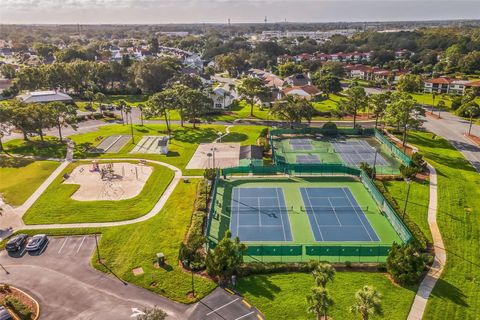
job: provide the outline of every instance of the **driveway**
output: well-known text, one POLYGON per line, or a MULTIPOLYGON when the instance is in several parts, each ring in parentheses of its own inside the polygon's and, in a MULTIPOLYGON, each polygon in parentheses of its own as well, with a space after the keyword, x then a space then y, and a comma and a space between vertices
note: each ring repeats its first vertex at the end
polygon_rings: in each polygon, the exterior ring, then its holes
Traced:
POLYGON ((242 297, 218 288, 200 302, 192 305, 184 305, 167 299, 142 288, 123 282, 112 275, 108 275, 90 267, 90 259, 95 247, 95 236, 77 236, 72 237, 51 238, 46 246, 36 253, 29 253, 24 250, 17 254, 10 254, 5 251, 0 251, 0 264, 4 269, 0 268, 0 282, 5 282, 23 289, 27 291, 39 301, 41 308, 41 319, 89 319, 134 319, 144 307, 150 307, 157 306, 167 312, 170 319, 204 319, 208 320, 227 319, 257 319, 257 310, 244 302, 242 297))
MULTIPOLYGON (((478 146, 465 136, 469 128, 469 121, 447 112, 441 112, 441 120, 427 115, 426 120, 423 126, 428 130, 446 139, 458 150, 464 155, 466 159, 472 163, 476 170, 480 172, 480 149, 478 146)), ((480 127, 476 125, 472 125, 472 134, 480 137, 480 127)))

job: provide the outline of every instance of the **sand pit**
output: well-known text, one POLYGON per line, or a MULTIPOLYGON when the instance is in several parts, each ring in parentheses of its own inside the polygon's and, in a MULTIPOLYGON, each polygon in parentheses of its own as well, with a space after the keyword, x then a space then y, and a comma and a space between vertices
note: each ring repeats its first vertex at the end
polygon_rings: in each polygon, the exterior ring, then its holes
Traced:
POLYGON ((215 167, 220 168, 224 168, 231 167, 239 165, 240 151, 240 143, 211 143, 207 144, 200 144, 197 149, 195 153, 187 165, 186 169, 201 169, 212 168, 214 160, 212 148, 215 148, 215 167), (209 153, 213 155, 208 156, 209 153))
POLYGON ((146 182, 154 169, 150 166, 124 162, 120 163, 98 163, 98 171, 92 171, 94 164, 78 165, 64 182, 66 184, 76 184, 80 185, 79 189, 70 197, 74 200, 81 201, 112 200, 120 200, 132 198, 140 194, 146 182), (102 177, 102 170, 103 172, 103 180, 102 177))

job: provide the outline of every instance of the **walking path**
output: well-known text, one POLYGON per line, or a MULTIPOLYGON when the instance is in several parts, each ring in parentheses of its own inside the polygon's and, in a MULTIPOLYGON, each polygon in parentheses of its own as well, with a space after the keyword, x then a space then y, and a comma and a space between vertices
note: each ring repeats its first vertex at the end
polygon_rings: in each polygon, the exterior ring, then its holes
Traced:
POLYGON ((230 128, 234 126, 233 125, 230 125, 226 126, 226 132, 220 136, 216 139, 215 138, 214 143, 218 143, 222 139, 229 134, 230 134, 230 128))
POLYGON ((428 299, 437 281, 440 277, 447 259, 441 234, 436 221, 437 205, 437 176, 435 168, 428 163, 428 168, 430 172, 430 193, 428 213, 428 223, 432 234, 435 251, 434 263, 421 283, 419 287, 409 314, 407 320, 419 320, 423 318, 428 299))

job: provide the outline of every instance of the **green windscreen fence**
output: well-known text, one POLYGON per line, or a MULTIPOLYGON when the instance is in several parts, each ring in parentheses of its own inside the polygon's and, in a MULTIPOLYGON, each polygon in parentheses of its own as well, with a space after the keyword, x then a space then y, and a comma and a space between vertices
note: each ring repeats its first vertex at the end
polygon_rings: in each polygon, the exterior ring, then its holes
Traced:
POLYGON ((369 263, 384 262, 390 250, 391 246, 383 244, 375 245, 339 245, 317 244, 281 245, 247 245, 247 249, 243 257, 246 262, 252 261, 267 262, 306 262, 313 259, 317 260, 333 262, 352 262, 369 263))
POLYGON ((375 129, 374 130, 374 134, 375 138, 385 145, 397 158, 401 160, 403 164, 407 166, 411 164, 411 158, 409 157, 394 144, 385 137, 379 130, 375 129))
POLYGON ((247 174, 258 175, 266 175, 285 174, 294 175, 309 174, 330 175, 343 174, 347 175, 360 176, 360 169, 340 164, 276 164, 278 165, 260 167, 252 166, 244 166, 225 168, 221 171, 223 175, 236 175, 238 174, 243 175, 247 174))
POLYGON ((362 182, 377 203, 381 209, 385 214, 388 220, 393 227, 396 231, 400 238, 406 243, 410 242, 412 239, 412 235, 408 229, 398 216, 395 211, 375 185, 373 181, 362 171, 360 176, 362 182))

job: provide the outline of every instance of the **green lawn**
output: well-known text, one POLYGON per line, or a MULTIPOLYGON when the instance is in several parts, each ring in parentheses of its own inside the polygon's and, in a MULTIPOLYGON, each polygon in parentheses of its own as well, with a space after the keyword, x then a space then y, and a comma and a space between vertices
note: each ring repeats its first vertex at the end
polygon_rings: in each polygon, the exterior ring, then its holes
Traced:
MULTIPOLYGON (((211 142, 218 137, 218 132, 225 132, 225 126, 221 125, 200 125, 197 129, 193 129, 191 125, 186 126, 182 128, 180 125, 171 125, 172 133, 172 138, 170 141, 170 151, 168 155, 152 154, 135 154, 129 153, 134 147, 131 141, 118 153, 93 154, 84 151, 95 146, 102 140, 99 137, 105 138, 111 135, 129 135, 132 133, 129 125, 116 124, 116 125, 101 126, 97 131, 88 133, 70 136, 71 139, 76 143, 75 158, 95 157, 102 158, 141 158, 162 161, 173 165, 184 170, 190 159, 193 155, 199 143, 211 142)), ((161 124, 149 125, 144 126, 138 125, 134 125, 134 134, 135 142, 139 142, 144 135, 167 135, 166 126, 161 124)), ((198 175, 203 173, 203 170, 186 170, 184 174, 198 175)))
POLYGON ((0 193, 5 202, 13 206, 18 206, 24 203, 28 198, 58 166, 60 162, 52 161, 35 161, 23 158, 14 158, 0 157, 0 193))
MULTIPOLYGON (((420 182, 422 181, 411 181, 410 193, 406 213, 411 220, 417 224, 430 243, 433 243, 431 234, 427 219, 428 214, 429 196, 429 181, 420 182)), ((398 205, 399 208, 403 211, 407 190, 407 184, 403 181, 383 181, 383 184, 387 190, 391 195, 398 205)))
POLYGON ((16 139, 5 142, 4 145, 5 151, 10 154, 13 154, 29 156, 34 156, 44 158, 64 158, 66 154, 66 145, 59 142, 58 138, 54 137, 45 137, 45 141, 43 142, 37 137, 29 139, 31 140, 27 141, 20 139, 16 139))
POLYGON ((236 125, 229 129, 230 133, 221 140, 221 142, 239 142, 243 145, 257 145, 257 140, 262 130, 268 127, 260 126, 236 125))
POLYGON ((153 171, 139 195, 133 198, 129 199, 114 201, 102 200, 104 201, 78 201, 71 199, 71 195, 80 187, 74 184, 63 184, 63 173, 69 173, 82 162, 77 162, 69 165, 52 183, 42 195, 26 213, 23 219, 26 224, 74 223, 89 222, 103 222, 127 220, 136 218, 149 212, 158 200, 172 179, 174 175, 173 171, 163 166, 150 163, 147 164, 153 167, 153 171))
MULTIPOLYGON (((138 286, 143 287, 179 302, 188 303, 194 302, 187 296, 191 289, 191 274, 182 271, 178 262, 179 245, 183 240, 190 222, 190 218, 194 208, 194 201, 198 180, 192 179, 189 184, 181 182, 177 187, 161 212, 151 219, 140 223, 120 227, 110 228, 103 233, 99 246, 101 251, 101 259, 119 277, 138 286), (167 266, 155 269, 154 264, 157 252, 163 252, 166 257, 167 266), (140 276, 133 276, 132 268, 143 267, 144 274, 140 276)), ((200 299, 214 289, 216 285, 210 280, 197 276, 195 276, 195 294, 200 299)), ((106 271, 96 261, 95 253, 92 257, 92 262, 96 268, 106 271)))
POLYGON ((467 160, 445 140, 425 132, 412 132, 409 137, 409 142, 417 146, 426 159, 436 168, 438 176, 438 205, 437 220, 447 252, 447 263, 441 278, 433 291, 428 303, 424 319, 477 319, 480 314, 480 224, 479 216, 480 208, 480 176, 467 160))
POLYGON ((328 99, 318 102, 313 102, 313 105, 316 110, 322 113, 330 113, 337 108, 338 103, 342 98, 342 96, 333 94, 330 94, 328 99))
MULTIPOLYGON (((312 275, 303 273, 285 273, 281 274, 259 275, 239 279, 237 289, 256 307, 269 319, 315 319, 315 315, 307 313, 307 306, 306 297, 314 283, 312 275)), ((365 285, 371 285, 382 294, 383 317, 376 317, 370 319, 395 319, 402 320, 406 319, 415 294, 415 288, 404 288, 392 284, 383 273, 372 272, 337 272, 334 281, 327 286, 335 303, 328 314, 335 319, 360 319, 359 315, 350 314, 349 308, 353 303, 355 292, 365 285)))

